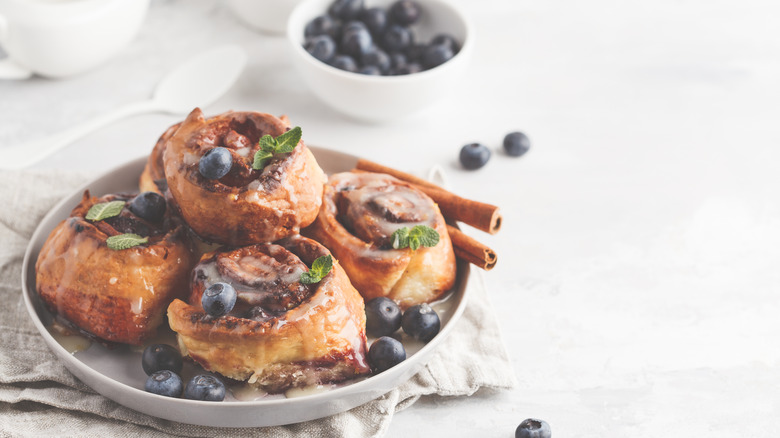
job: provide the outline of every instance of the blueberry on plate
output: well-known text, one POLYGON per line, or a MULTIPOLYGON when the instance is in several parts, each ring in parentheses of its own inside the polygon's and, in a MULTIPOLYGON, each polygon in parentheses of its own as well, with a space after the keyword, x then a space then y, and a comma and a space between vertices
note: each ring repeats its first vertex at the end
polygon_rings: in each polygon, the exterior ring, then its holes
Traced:
POLYGON ((173 371, 175 373, 180 373, 182 369, 183 364, 181 355, 177 349, 167 344, 154 344, 146 347, 142 354, 142 368, 148 376, 158 371, 165 370, 173 371))
POLYGON ((349 20, 357 18, 364 6, 363 0, 335 0, 328 9, 328 13, 332 16, 344 20, 349 20))
POLYGON ((454 52, 449 46, 442 44, 430 44, 425 50, 422 55, 422 64, 427 70, 438 66, 450 60, 454 56, 454 52))
POLYGON ((314 18, 304 27, 304 35, 306 39, 321 35, 327 35, 334 37, 338 34, 339 24, 334 18, 326 14, 314 18))
POLYGON ((423 342, 428 342, 438 334, 440 329, 440 320, 435 310, 425 303, 413 306, 409 308, 403 313, 402 320, 402 327, 404 332, 414 338, 423 342))
POLYGON ((332 58, 330 65, 336 68, 347 71, 352 72, 356 72, 358 69, 358 65, 352 57, 345 55, 337 55, 332 58))
POLYGON ((219 282, 211 285, 204 290, 201 301, 204 311, 212 317, 219 317, 226 314, 232 310, 236 302, 237 294, 232 285, 223 282, 219 282))
POLYGON ((387 15, 384 9, 376 7, 366 9, 361 12, 359 18, 367 27, 372 34, 376 36, 381 35, 385 30, 387 23, 387 15))
POLYGON ((483 167, 491 157, 491 152, 485 145, 478 143, 473 143, 462 146, 459 157, 460 161, 464 168, 471 170, 474 170, 483 167))
POLYGON ((388 336, 383 336, 372 343, 369 349, 368 356, 369 363, 374 373, 380 373, 402 362, 406 359, 406 353, 404 348, 400 341, 388 336))
POLYGON ((388 54, 382 50, 376 47, 373 47, 363 54, 361 58, 361 64, 364 66, 376 66, 382 74, 386 74, 390 71, 391 65, 391 60, 388 54))
POLYGON ((210 374, 203 374, 195 376, 188 382, 184 391, 184 398, 195 400, 210 401, 221 401, 225 399, 226 389, 224 384, 221 380, 210 374))
POLYGON ((517 428, 515 432, 515 438, 551 438, 551 430, 549 424, 543 420, 528 418, 530 419, 523 420, 517 428))
POLYGON ((327 63, 336 53, 336 44, 332 38, 328 35, 319 35, 307 40, 304 44, 305 50, 317 59, 327 63))
POLYGON ((358 71, 358 73, 366 75, 376 76, 380 76, 382 74, 380 69, 376 66, 370 65, 369 65, 361 67, 358 71))
POLYGON ((150 192, 142 192, 130 201, 127 208, 135 215, 150 222, 160 222, 163 218, 166 208, 166 202, 163 196, 157 193, 149 191, 150 192))
POLYGON ((523 132, 511 132, 504 137, 503 146, 507 154, 511 156, 516 156, 518 157, 524 155, 530 148, 530 140, 523 132))
POLYGON ((374 337, 388 336, 398 330, 401 326, 401 321, 402 313, 399 306, 393 300, 386 297, 378 297, 368 301, 365 305, 366 321, 366 330, 368 334, 374 337))
POLYGON ((404 75, 416 73, 423 71, 422 66, 418 63, 410 63, 402 66, 394 70, 393 69, 393 74, 398 75, 404 75))
POLYGON ((452 35, 446 34, 439 34, 433 37, 430 44, 435 45, 444 45, 450 48, 454 54, 460 51, 460 45, 457 40, 452 35))
POLYGON ((180 376, 175 372, 168 370, 161 370, 150 375, 147 379, 145 385, 145 390, 148 392, 169 397, 178 397, 182 394, 183 386, 180 376))
POLYGON ((414 42, 413 34, 408 28, 395 24, 389 26, 383 35, 381 41, 384 48, 389 52, 398 51, 404 51, 410 47, 414 42))
POLYGON ((232 156, 229 150, 223 147, 216 147, 206 152, 199 162, 199 173, 205 178, 213 180, 218 180, 227 174, 230 170, 232 166, 232 156))
POLYGON ((341 39, 341 43, 339 47, 339 52, 352 56, 357 59, 360 59, 362 55, 372 47, 373 41, 371 35, 367 29, 363 27, 354 26, 349 29, 344 29, 341 39))
POLYGON ((421 15, 421 8, 417 3, 409 0, 398 0, 390 6, 388 14, 392 21, 406 26, 410 25, 418 21, 421 15))

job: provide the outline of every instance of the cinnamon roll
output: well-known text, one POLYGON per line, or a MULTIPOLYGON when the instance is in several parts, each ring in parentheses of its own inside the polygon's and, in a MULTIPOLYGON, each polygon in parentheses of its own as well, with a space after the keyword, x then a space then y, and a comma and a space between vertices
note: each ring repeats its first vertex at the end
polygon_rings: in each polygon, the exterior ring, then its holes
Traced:
POLYGON ((182 123, 178 123, 168 128, 160 137, 156 143, 149 157, 139 180, 139 186, 142 191, 153 191, 162 195, 166 195, 167 189, 167 181, 165 175, 163 156, 166 142, 170 139, 182 123))
POLYGON ((113 194, 97 198, 85 193, 81 201, 72 211, 70 217, 60 223, 51 233, 41 249, 36 264, 36 288, 42 300, 54 314, 94 337, 111 342, 139 345, 155 334, 162 321, 168 304, 176 297, 185 296, 190 272, 197 258, 185 227, 171 214, 162 197, 152 194, 131 195, 113 194), (93 207, 99 210, 110 202, 117 208, 112 216, 96 219, 89 214, 93 207), (133 235, 135 246, 129 247, 121 239, 133 235), (112 240, 119 239, 119 246, 112 246, 112 240))
POLYGON ((402 308, 436 300, 454 285, 456 270, 455 257, 445 222, 436 204, 426 195, 411 185, 386 174, 346 172, 332 175, 325 187, 322 206, 316 221, 302 232, 326 246, 342 264, 352 283, 366 300, 382 296, 395 300, 402 308), (439 235, 439 242, 431 247, 393 249, 393 232, 403 227, 411 227, 423 225, 433 228, 439 235))
POLYGON ((207 370, 259 387, 271 393, 278 393, 294 387, 338 382, 370 373, 366 360, 365 314, 363 301, 338 263, 334 262, 331 271, 315 284, 302 284, 301 277, 318 258, 331 255, 327 249, 313 240, 296 235, 281 240, 274 244, 264 243, 233 249, 225 249, 205 254, 193 271, 189 301, 175 300, 168 308, 169 325, 177 333, 181 351, 207 370), (206 288, 219 282, 231 284, 237 293, 236 305, 225 316, 211 317, 202 309, 201 298, 206 288))
POLYGON ((291 129, 286 121, 271 115, 257 112, 228 112, 205 120, 201 109, 195 109, 164 144, 163 163, 168 188, 186 222, 199 236, 209 241, 236 246, 273 241, 298 233, 299 229, 308 225, 315 219, 320 206, 325 175, 302 140, 290 151, 275 155, 260 169, 253 168, 255 153, 260 149, 259 140, 267 135, 275 139, 291 129), (203 175, 202 158, 217 149, 222 157, 227 156, 227 172, 208 177, 203 175))

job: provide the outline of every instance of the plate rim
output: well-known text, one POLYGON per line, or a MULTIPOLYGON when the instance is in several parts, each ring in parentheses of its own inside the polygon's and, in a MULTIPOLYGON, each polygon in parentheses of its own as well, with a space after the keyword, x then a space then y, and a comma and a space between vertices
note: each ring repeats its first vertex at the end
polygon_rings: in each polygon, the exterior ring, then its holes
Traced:
MULTIPOLYGON (((34 289, 35 277, 33 255, 36 259, 40 248, 36 248, 36 243, 45 241, 53 229, 44 226, 50 222, 59 223, 55 218, 71 199, 81 194, 91 186, 117 172, 135 168, 142 170, 148 159, 148 154, 124 162, 105 172, 99 174, 70 192, 54 205, 42 218, 31 236, 24 254, 21 273, 22 293, 27 311, 35 326, 49 348, 79 380, 103 396, 135 411, 158 418, 189 424, 220 427, 256 427, 277 426, 322 418, 348 410, 373 400, 403 384, 427 364, 435 350, 447 339, 464 312, 468 298, 467 292, 472 266, 459 260, 457 289, 451 293, 461 295, 458 302, 440 333, 404 362, 379 374, 336 388, 314 394, 291 398, 277 398, 265 400, 209 402, 166 397, 150 393, 112 378, 94 369, 66 350, 49 332, 39 315, 35 300, 38 306, 43 305, 34 289), (259 414, 254 410, 275 408, 287 411, 291 405, 301 408, 310 407, 309 414, 298 415, 276 416, 278 421, 251 421, 269 417, 259 414), (175 415, 181 410, 171 409, 149 412, 155 405, 170 403, 172 407, 182 406, 182 410, 207 407, 212 416, 175 415), (235 424, 239 417, 248 420, 240 424, 235 424), (251 411, 254 415, 244 416, 251 411), (215 417, 223 420, 212 421, 215 417)), ((316 158, 320 154, 330 154, 356 163, 359 157, 332 149, 307 145, 316 158)))

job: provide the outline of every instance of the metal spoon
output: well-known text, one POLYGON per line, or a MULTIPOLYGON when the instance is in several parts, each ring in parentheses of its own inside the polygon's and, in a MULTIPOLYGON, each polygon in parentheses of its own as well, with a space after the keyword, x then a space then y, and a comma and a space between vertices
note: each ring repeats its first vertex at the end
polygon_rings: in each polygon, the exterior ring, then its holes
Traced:
POLYGON ((224 46, 195 56, 166 75, 159 83, 155 89, 151 100, 126 105, 54 135, 16 146, 0 148, 0 169, 20 169, 35 163, 57 151, 90 132, 125 117, 150 112, 162 112, 174 114, 184 114, 199 106, 207 106, 226 92, 238 78, 246 63, 247 57, 243 50, 235 46, 224 46))

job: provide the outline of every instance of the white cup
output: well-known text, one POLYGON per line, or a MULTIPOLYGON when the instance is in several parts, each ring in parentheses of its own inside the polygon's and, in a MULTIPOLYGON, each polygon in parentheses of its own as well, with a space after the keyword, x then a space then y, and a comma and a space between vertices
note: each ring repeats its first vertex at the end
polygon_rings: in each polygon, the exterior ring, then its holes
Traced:
POLYGON ((0 79, 23 79, 34 73, 47 77, 58 78, 75 75, 92 69, 105 62, 133 39, 140 27, 149 5, 149 0, 0 0, 0 45, 9 57, 0 60, 0 79))
POLYGON ((227 0, 227 4, 234 14, 240 21, 254 29, 271 34, 284 35, 288 19, 292 11, 301 0, 227 0))

